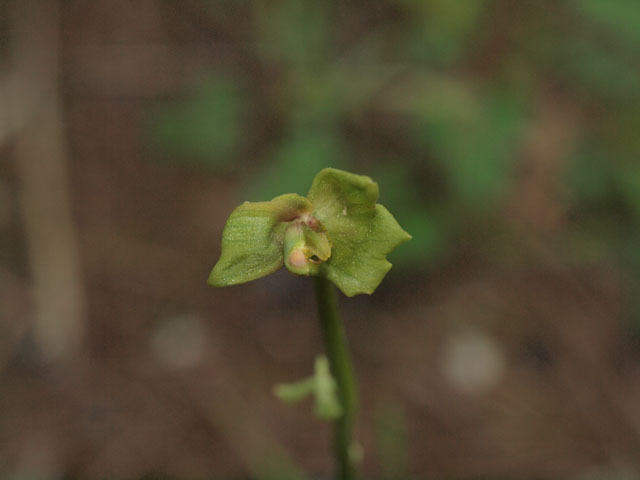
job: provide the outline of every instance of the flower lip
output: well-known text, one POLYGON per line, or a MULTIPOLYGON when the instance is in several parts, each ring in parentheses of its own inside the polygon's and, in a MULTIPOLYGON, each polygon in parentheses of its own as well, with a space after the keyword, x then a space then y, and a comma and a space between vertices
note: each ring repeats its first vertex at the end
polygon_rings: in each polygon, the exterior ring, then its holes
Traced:
POLYGON ((331 254, 331 242, 321 224, 311 214, 303 214, 293 221, 288 222, 284 236, 284 263, 286 268, 292 273, 305 276, 318 274, 319 270, 319 266, 329 258, 331 254))
POLYGON ((298 248, 293 250, 289 256, 288 259, 291 266, 298 269, 304 268, 307 264, 307 259, 302 248, 298 248))

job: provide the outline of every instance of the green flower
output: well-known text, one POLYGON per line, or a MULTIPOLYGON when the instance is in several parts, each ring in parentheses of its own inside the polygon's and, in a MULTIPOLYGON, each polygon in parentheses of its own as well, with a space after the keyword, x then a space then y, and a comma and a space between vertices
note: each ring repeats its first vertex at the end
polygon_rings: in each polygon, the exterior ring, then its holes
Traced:
POLYGON ((284 265, 290 272, 300 275, 320 275, 329 279, 347 296, 365 293, 370 294, 375 290, 391 267, 386 257, 393 249, 411 238, 401 227, 385 207, 376 203, 379 195, 378 185, 366 176, 361 176, 328 167, 317 174, 306 198, 295 194, 285 194, 267 202, 245 202, 232 212, 224 228, 222 240, 222 253, 209 278, 209 284, 219 287, 243 283, 268 275, 284 265))

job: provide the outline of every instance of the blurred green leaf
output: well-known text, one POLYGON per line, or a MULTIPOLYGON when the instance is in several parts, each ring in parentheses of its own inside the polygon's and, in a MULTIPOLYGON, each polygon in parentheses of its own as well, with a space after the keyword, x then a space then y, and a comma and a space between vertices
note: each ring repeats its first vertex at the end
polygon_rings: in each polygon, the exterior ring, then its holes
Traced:
POLYGON ((281 92, 282 98, 290 98, 291 103, 289 117, 292 125, 304 127, 310 125, 334 125, 350 102, 344 102, 341 86, 337 82, 337 77, 333 71, 322 70, 310 71, 301 70, 291 74, 289 78, 291 83, 283 83, 281 92))
POLYGON ((637 47, 640 47, 640 3, 636 0, 572 0, 571 4, 575 10, 591 20, 596 24, 606 28, 608 32, 637 47))
POLYGON ((409 115, 415 115, 422 120, 430 119, 442 122, 460 122, 476 117, 482 107, 482 99, 468 84, 453 76, 437 74, 423 71, 415 71, 400 80, 389 85, 378 102, 382 110, 409 115))
POLYGON ((556 69, 567 78, 575 82, 579 90, 588 89, 617 101, 627 101, 632 100, 637 102, 640 98, 640 83, 638 79, 640 75, 640 65, 637 61, 638 55, 627 54, 602 43, 598 37, 573 36, 563 40, 563 42, 554 47, 557 51, 551 58, 556 57, 556 69))
POLYGON ((576 152, 573 159, 569 162, 564 179, 570 196, 569 201, 575 205, 591 205, 606 202, 615 188, 611 164, 599 149, 597 145, 586 144, 576 152))
POLYGON ((278 146, 266 165, 248 181, 245 191, 246 198, 257 200, 267 198, 271 198, 284 192, 297 193, 304 196, 308 187, 311 183, 317 172, 327 167, 343 168, 345 166, 346 148, 341 139, 335 132, 318 129, 305 129, 294 133, 284 139, 282 144, 278 146))
POLYGON ((568 234, 571 256, 578 261, 602 261, 621 260, 628 270, 640 273, 640 251, 637 246, 638 232, 640 228, 640 166, 635 158, 626 158, 625 152, 614 145, 587 139, 569 164, 565 180, 574 219, 568 234))
POLYGON ((478 21, 487 1, 483 0, 467 0, 463 2, 444 0, 403 0, 401 2, 410 13, 413 26, 403 37, 405 48, 410 58, 415 60, 429 62, 430 64, 441 63, 447 64, 460 59, 469 46, 472 32, 478 21))
POLYGON ((640 227, 640 165, 635 157, 617 146, 591 140, 585 142, 568 165, 565 179, 573 208, 584 212, 583 217, 590 218, 604 217, 609 222, 619 222, 625 229, 640 227))
POLYGON ((616 179, 623 197, 634 218, 636 225, 640 226, 640 165, 637 158, 628 162, 622 163, 615 171, 616 179))
POLYGON ((159 106, 153 110, 150 124, 150 139, 164 157, 175 157, 201 167, 217 169, 229 167, 235 159, 234 155, 238 153, 243 134, 243 119, 246 108, 243 97, 244 93, 239 87, 237 82, 222 76, 217 76, 209 79, 195 88, 189 98, 182 100, 175 100, 164 105, 159 106))
POLYGON ((510 181, 517 153, 515 149, 521 139, 521 135, 525 122, 525 111, 519 100, 508 96, 494 96, 487 97, 486 103, 474 115, 457 119, 430 115, 427 111, 418 120, 415 133, 417 143, 434 154, 434 161, 446 175, 453 201, 477 208, 485 208, 494 204, 506 191, 510 181))
POLYGON ((389 258, 393 265, 399 268, 409 268, 415 270, 423 269, 426 264, 443 260, 447 256, 449 245, 446 240, 449 236, 449 230, 437 215, 429 211, 414 210, 403 212, 397 217, 399 222, 412 236, 412 240, 390 254, 389 258))
POLYGON ((445 240, 448 235, 448 227, 438 214, 432 198, 429 205, 419 196, 419 188, 411 171, 400 159, 389 159, 374 171, 374 178, 380 178, 383 183, 380 202, 386 205, 395 215, 398 221, 412 236, 412 240, 390 254, 389 258, 397 268, 422 268, 427 263, 443 257, 448 244, 445 240))
POLYGON ((272 2, 256 2, 255 19, 259 36, 258 49, 265 58, 272 60, 278 60, 292 67, 303 68, 316 67, 326 62, 330 48, 330 29, 331 25, 330 16, 331 3, 308 0, 281 0, 272 2))

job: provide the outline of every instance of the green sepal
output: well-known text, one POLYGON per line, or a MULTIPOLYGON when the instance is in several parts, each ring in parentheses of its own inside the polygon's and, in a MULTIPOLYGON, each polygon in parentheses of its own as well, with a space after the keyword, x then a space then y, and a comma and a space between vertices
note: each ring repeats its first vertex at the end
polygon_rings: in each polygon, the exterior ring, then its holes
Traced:
POLYGON ((283 265, 284 234, 288 222, 302 215, 310 213, 312 209, 311 203, 305 198, 296 194, 285 194, 267 202, 246 202, 239 206, 232 212, 225 225, 222 237, 222 250, 220 258, 210 274, 208 281, 210 285, 219 287, 243 283, 260 278, 277 270, 283 265))
POLYGON ((323 354, 316 357, 313 376, 298 382, 276 385, 273 390, 274 394, 283 401, 289 404, 296 403, 311 395, 314 397, 314 412, 317 417, 323 420, 334 420, 342 416, 343 410, 337 395, 337 386, 335 381, 330 372, 328 359, 323 354))
POLYGON ((391 267, 391 263, 387 261, 386 256, 399 245, 411 239, 385 207, 376 203, 379 195, 378 185, 370 177, 357 175, 328 167, 317 174, 307 196, 313 205, 313 216, 323 225, 332 243, 330 258, 320 266, 320 273, 330 280, 346 295, 350 297, 361 293, 372 294, 391 267))

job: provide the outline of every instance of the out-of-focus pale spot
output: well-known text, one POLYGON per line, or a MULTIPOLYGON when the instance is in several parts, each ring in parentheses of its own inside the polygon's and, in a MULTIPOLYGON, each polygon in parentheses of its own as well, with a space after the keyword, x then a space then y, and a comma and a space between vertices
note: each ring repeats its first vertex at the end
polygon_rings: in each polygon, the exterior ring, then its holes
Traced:
POLYGON ((202 319, 194 315, 182 315, 176 317, 172 317, 160 323, 152 334, 151 343, 152 353, 159 363, 171 369, 182 369, 196 366, 202 361, 209 343, 207 333, 202 319))
POLYGON ((12 219, 13 213, 13 200, 8 185, 0 178, 0 229, 7 228, 10 224, 12 219))
POLYGON ((443 374, 452 387, 461 392, 471 394, 479 394, 487 391, 500 382, 505 370, 505 359, 501 348, 495 340, 480 331, 470 330, 454 334, 445 344, 442 354, 441 365, 443 374))

